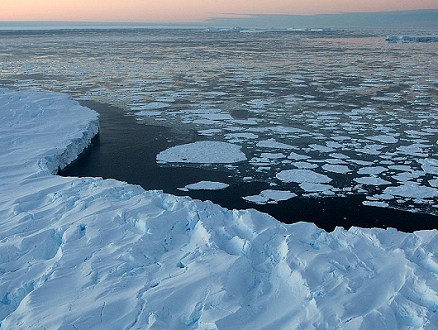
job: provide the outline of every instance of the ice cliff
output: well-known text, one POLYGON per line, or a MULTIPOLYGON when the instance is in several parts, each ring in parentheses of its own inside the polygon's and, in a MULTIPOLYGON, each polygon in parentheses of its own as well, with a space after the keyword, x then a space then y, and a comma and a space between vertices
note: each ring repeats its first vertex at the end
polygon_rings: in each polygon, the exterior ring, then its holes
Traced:
POLYGON ((62 94, 0 89, 0 329, 313 329, 436 329, 438 325, 438 238, 436 230, 406 233, 391 229, 338 228, 330 234, 310 223, 283 224, 269 216, 253 210, 228 210, 214 204, 166 194, 117 181, 98 178, 67 178, 54 175, 58 169, 69 163, 88 145, 98 129, 98 115, 62 94))

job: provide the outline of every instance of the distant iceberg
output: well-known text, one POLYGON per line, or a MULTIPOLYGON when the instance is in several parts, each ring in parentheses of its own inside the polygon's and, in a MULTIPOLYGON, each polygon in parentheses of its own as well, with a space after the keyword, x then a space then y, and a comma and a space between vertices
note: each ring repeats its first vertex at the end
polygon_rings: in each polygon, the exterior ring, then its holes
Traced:
MULTIPOLYGON (((98 129, 98 114, 80 105, 64 94, 0 89, 0 321, 1 329, 184 329, 240 330, 251 329, 437 329, 438 295, 438 230, 405 233, 392 229, 336 228, 331 234, 310 223, 283 224, 268 215, 252 210, 228 210, 212 203, 165 194, 161 191, 146 191, 140 187, 111 179, 66 177, 55 176, 57 170, 73 160, 88 145, 98 129)), ((297 170, 278 174, 285 181, 313 184, 330 180, 309 171, 297 170)), ((291 192, 266 190, 259 196, 274 201, 292 197, 291 192)), ((240 149, 232 146, 230 155, 240 155, 240 149)), ((409 187, 391 193, 404 196, 409 187)))

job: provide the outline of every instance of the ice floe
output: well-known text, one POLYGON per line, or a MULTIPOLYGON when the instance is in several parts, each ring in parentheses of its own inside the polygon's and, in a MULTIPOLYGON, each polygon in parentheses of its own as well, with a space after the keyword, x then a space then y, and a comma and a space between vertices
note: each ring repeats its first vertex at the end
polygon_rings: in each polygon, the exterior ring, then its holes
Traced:
POLYGON ((276 177, 280 180, 287 183, 293 182, 296 183, 328 183, 333 180, 327 176, 323 174, 317 173, 311 170, 307 169, 292 169, 290 170, 284 170, 278 173, 277 173, 276 177))
POLYGON ((210 164, 228 164, 243 161, 247 159, 240 146, 234 144, 216 141, 199 141, 193 143, 172 147, 159 153, 156 158, 158 163, 187 163, 210 164))
POLYGON ((280 201, 285 201, 297 196, 296 194, 289 191, 276 190, 268 189, 269 190, 264 190, 257 195, 255 195, 243 197, 244 200, 257 204, 272 204, 277 203, 280 201))
POLYGON ((423 186, 416 182, 406 181, 402 185, 394 187, 389 187, 385 189, 384 193, 397 196, 412 198, 416 198, 425 199, 434 198, 438 197, 438 189, 431 187, 423 186))
POLYGON ((196 183, 186 185, 185 187, 180 189, 181 190, 221 190, 226 188, 230 185, 225 183, 220 182, 208 181, 201 181, 196 183))

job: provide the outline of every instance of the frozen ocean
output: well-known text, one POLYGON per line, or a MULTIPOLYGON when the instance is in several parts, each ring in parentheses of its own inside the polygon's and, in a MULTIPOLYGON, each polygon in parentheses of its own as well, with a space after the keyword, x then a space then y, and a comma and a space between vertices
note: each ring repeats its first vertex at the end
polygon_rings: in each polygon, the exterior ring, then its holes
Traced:
MULTIPOLYGON (((123 29, 89 30, 0 31, 0 177, 3 183, 0 192, 0 328, 13 329, 277 329, 431 329, 437 328, 438 284, 437 229, 438 201, 438 43, 388 43, 385 38, 394 31, 241 31, 123 29)), ((426 34, 422 31, 403 31, 407 34, 426 34)))

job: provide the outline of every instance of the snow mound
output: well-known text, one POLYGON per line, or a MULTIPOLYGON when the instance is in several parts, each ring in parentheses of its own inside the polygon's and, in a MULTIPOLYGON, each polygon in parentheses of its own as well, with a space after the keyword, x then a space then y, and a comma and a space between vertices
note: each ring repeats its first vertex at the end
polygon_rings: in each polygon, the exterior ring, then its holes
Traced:
MULTIPOLYGON (((98 114, 80 106, 66 95, 31 92, 17 92, 0 89, 0 174, 2 185, 0 192, 0 320, 2 329, 265 329, 436 329, 438 322, 438 258, 438 232, 434 230, 408 234, 389 229, 337 228, 330 234, 310 223, 282 224, 265 214, 252 210, 227 210, 211 203, 174 196, 117 181, 98 178, 66 178, 52 175, 53 169, 61 167, 74 156, 96 131, 98 114)), ((288 179, 292 173, 304 175, 304 182, 325 180, 312 178, 312 171, 283 173, 288 179)))
POLYGON ((158 163, 182 163, 215 164, 226 164, 244 161, 247 159, 240 146, 233 144, 224 142, 212 141, 199 141, 193 143, 172 147, 159 153, 156 158, 158 163))

